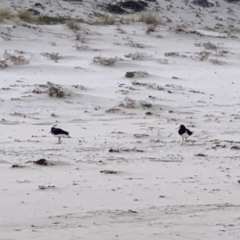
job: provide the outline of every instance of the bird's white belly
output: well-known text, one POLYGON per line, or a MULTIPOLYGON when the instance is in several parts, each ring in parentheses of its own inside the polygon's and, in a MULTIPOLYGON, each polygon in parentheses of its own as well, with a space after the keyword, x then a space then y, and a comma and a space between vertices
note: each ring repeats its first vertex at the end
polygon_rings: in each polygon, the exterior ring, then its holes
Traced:
POLYGON ((186 133, 185 133, 180 136, 183 138, 188 138, 190 136, 186 133))
POLYGON ((52 134, 53 136, 58 138, 61 137, 66 137, 68 136, 64 134, 60 134, 56 135, 52 134))

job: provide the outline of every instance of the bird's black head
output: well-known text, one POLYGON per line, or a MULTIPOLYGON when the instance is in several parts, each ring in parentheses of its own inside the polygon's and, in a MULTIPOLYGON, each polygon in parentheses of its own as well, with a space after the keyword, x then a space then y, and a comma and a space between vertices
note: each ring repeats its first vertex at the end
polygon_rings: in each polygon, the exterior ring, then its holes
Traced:
POLYGON ((180 129, 185 129, 185 126, 184 125, 180 125, 180 129))
POLYGON ((52 126, 50 132, 50 134, 53 130, 57 125, 58 124, 56 124, 52 126))

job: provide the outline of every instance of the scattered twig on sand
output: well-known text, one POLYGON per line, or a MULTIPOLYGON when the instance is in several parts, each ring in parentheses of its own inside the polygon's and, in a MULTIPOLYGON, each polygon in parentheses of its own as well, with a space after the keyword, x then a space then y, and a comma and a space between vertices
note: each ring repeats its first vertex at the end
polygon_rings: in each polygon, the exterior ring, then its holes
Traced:
POLYGON ((128 212, 129 213, 137 214, 139 212, 129 209, 128 212))
POLYGON ((141 71, 134 71, 130 72, 126 72, 125 77, 128 78, 132 78, 136 77, 143 78, 149 75, 147 72, 141 71))
POLYGON ((223 65, 227 63, 218 59, 210 59, 209 61, 213 64, 218 65, 223 65))
POLYGON ((101 170, 100 173, 109 174, 115 174, 120 173, 118 171, 108 170, 101 170))
POLYGON ((33 163, 38 165, 47 166, 52 165, 54 164, 49 164, 49 162, 45 159, 40 159, 36 161, 28 161, 25 163, 33 163))
POLYGON ((109 152, 113 152, 117 153, 124 152, 145 152, 142 150, 136 149, 135 147, 131 149, 126 148, 128 149, 112 149, 114 148, 109 149, 109 152))
POLYGON ((204 157, 208 156, 202 153, 197 153, 199 154, 195 154, 195 156, 200 157, 204 157))
POLYGON ((41 185, 37 187, 41 190, 43 190, 53 188, 55 188, 55 186, 51 186, 49 185, 47 186, 41 185))
POLYGON ((173 159, 168 159, 170 160, 166 159, 158 159, 152 158, 150 159, 149 160, 149 161, 156 162, 161 162, 170 163, 183 162, 181 160, 173 159))
POLYGON ((160 195, 159 198, 165 198, 165 196, 164 195, 160 195))
POLYGON ((149 89, 157 90, 162 91, 164 90, 164 88, 158 85, 153 83, 154 84, 149 83, 145 83, 136 81, 130 82, 133 84, 131 85, 139 86, 143 86, 149 89))
POLYGON ((10 167, 15 168, 25 168, 27 166, 23 166, 18 164, 14 164, 10 167))
POLYGON ((150 135, 144 134, 134 134, 133 136, 137 138, 149 137, 148 136, 150 135))
POLYGON ((121 151, 118 149, 111 149, 113 148, 109 149, 109 152, 113 152, 118 153, 121 151))
POLYGON ((115 107, 105 110, 106 113, 113 113, 118 112, 121 110, 118 108, 115 107))
POLYGON ((240 146, 234 145, 236 146, 232 146, 231 149, 236 150, 240 150, 240 146))
POLYGON ((152 115, 154 113, 150 112, 147 112, 144 114, 148 115, 152 115))

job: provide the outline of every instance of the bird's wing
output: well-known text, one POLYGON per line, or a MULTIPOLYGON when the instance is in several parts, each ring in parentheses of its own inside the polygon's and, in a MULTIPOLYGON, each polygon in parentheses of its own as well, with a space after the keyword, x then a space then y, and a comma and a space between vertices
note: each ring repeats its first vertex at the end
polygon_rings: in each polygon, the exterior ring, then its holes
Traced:
POLYGON ((68 135, 69 133, 59 128, 54 128, 53 131, 54 134, 63 134, 68 135))
POLYGON ((194 133, 188 129, 187 128, 187 133, 188 135, 192 135, 194 133))

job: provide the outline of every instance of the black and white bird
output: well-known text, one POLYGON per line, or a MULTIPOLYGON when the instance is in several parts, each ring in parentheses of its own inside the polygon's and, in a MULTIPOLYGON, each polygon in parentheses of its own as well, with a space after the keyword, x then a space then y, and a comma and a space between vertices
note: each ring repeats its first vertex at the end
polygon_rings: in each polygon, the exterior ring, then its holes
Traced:
POLYGON ((57 137, 58 137, 58 142, 56 143, 60 144, 61 142, 61 138, 64 137, 69 137, 69 132, 67 132, 59 128, 58 127, 57 129, 55 124, 51 129, 50 133, 54 136, 57 137))
POLYGON ((185 142, 186 143, 188 137, 192 135, 194 133, 188 129, 183 125, 180 125, 178 132, 178 133, 182 138, 182 146, 185 142))

